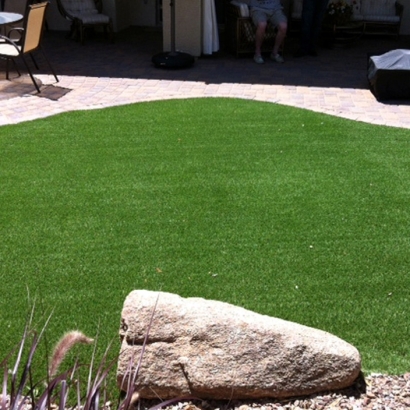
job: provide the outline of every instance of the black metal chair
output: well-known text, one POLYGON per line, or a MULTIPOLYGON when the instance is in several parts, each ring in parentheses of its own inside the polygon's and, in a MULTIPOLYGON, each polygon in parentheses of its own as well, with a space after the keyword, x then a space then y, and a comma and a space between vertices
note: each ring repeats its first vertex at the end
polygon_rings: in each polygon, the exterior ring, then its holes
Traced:
POLYGON ((79 38, 81 44, 84 44, 85 36, 85 32, 87 28, 102 27, 105 33, 108 33, 111 41, 113 37, 113 29, 112 22, 109 16, 102 14, 102 4, 101 0, 57 0, 57 4, 60 14, 67 20, 71 22, 71 36, 74 38, 79 38))
POLYGON ((14 31, 21 33, 21 40, 17 43, 7 36, 0 35, 0 57, 6 59, 6 78, 9 79, 9 65, 10 61, 13 61, 19 75, 21 75, 15 62, 16 58, 21 58, 29 74, 34 85, 39 93, 41 92, 37 83, 27 62, 26 56, 29 55, 38 70, 38 66, 32 54, 36 49, 41 51, 45 60, 49 66, 57 82, 59 81, 57 76, 54 70, 41 47, 42 33, 43 35, 45 20, 45 13, 49 2, 44 2, 28 6, 28 11, 24 20, 23 27, 11 29, 10 35, 14 31))

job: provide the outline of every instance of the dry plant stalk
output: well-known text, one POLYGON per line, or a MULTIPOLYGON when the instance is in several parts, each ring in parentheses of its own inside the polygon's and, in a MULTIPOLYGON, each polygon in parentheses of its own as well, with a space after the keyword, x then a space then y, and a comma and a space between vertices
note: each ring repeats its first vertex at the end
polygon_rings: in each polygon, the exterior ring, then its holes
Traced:
POLYGON ((81 343, 86 344, 90 344, 94 342, 94 339, 89 338, 79 331, 70 331, 63 335, 63 336, 56 345, 53 352, 49 368, 49 377, 55 376, 60 365, 71 348, 75 345, 81 343))

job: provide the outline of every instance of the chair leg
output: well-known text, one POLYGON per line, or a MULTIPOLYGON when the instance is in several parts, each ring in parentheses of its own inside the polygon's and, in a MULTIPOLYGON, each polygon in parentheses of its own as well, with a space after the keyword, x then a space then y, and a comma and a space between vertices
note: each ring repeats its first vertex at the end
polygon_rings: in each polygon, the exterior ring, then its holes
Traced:
POLYGON ((9 73, 10 71, 9 66, 11 60, 17 73, 20 78, 21 74, 16 63, 15 59, 13 58, 7 58, 6 61, 6 79, 9 80, 9 73))
POLYGON ((39 87, 35 80, 35 79, 28 65, 26 60, 22 54, 20 54, 20 56, 25 65, 27 70, 34 85, 38 92, 39 93, 41 92, 39 87))
POLYGON ((81 35, 81 21, 75 18, 72 22, 70 29, 70 38, 76 41, 80 41, 81 35))
POLYGON ((113 26, 111 22, 108 24, 109 38, 111 43, 115 43, 114 42, 113 26))
POLYGON ((39 70, 38 64, 37 63, 33 55, 30 53, 30 56, 33 63, 36 69, 39 70))
POLYGON ((83 46, 84 45, 85 37, 85 29, 86 29, 84 25, 83 25, 81 21, 80 24, 79 28, 80 34, 80 42, 83 46))
POLYGON ((16 59, 12 59, 13 64, 15 69, 16 69, 17 72, 19 77, 21 76, 21 74, 18 68, 18 66, 15 60, 16 59))
POLYGON ((113 31, 112 23, 110 21, 109 23, 104 25, 103 27, 104 33, 104 37, 107 38, 107 36, 109 40, 112 44, 114 42, 113 31))
POLYGON ((47 63, 52 73, 56 80, 56 82, 59 82, 59 80, 56 73, 53 68, 44 51, 42 48, 43 47, 40 47, 41 53, 42 51, 43 56, 47 63))
POLYGON ((6 79, 9 80, 9 60, 11 59, 7 58, 6 61, 6 79))
POLYGON ((77 27, 74 21, 73 21, 70 26, 70 31, 67 36, 67 38, 75 40, 77 35, 77 27))

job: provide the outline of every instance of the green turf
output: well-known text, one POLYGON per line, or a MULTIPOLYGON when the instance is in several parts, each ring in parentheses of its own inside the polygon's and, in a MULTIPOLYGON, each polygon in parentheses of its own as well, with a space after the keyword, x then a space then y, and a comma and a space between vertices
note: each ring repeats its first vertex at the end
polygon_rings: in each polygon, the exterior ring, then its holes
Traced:
POLYGON ((223 300, 260 312, 327 330, 354 344, 361 351, 364 371, 399 373, 408 371, 410 346, 409 321, 410 213, 409 158, 410 130, 374 126, 279 105, 230 99, 196 99, 145 103, 93 111, 76 112, 0 128, 0 239, 0 276, 3 295, 0 300, 0 352, 2 357, 19 338, 27 310, 27 289, 40 300, 39 310, 54 311, 48 334, 51 343, 65 331, 76 327, 92 336, 99 330, 102 347, 114 338, 116 347, 122 301, 132 289, 143 288, 223 300))

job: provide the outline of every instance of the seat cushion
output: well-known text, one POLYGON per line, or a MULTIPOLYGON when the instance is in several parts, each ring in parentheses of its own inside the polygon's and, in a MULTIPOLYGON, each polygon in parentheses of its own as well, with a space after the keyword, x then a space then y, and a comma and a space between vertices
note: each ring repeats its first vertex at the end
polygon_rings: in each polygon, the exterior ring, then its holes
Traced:
POLYGON ((364 15, 364 19, 369 22, 391 23, 399 23, 400 21, 400 17, 395 15, 391 16, 387 15, 375 15, 369 14, 371 15, 364 15))
POLYGON ((17 48, 11 44, 7 43, 0 43, 0 55, 12 57, 17 57, 19 54, 19 50, 21 50, 21 48, 19 45, 17 48))
POLYGON ((79 20, 84 24, 108 24, 110 20, 109 16, 108 16, 101 14, 97 14, 91 13, 93 14, 77 13, 79 14, 73 13, 73 16, 79 20))

